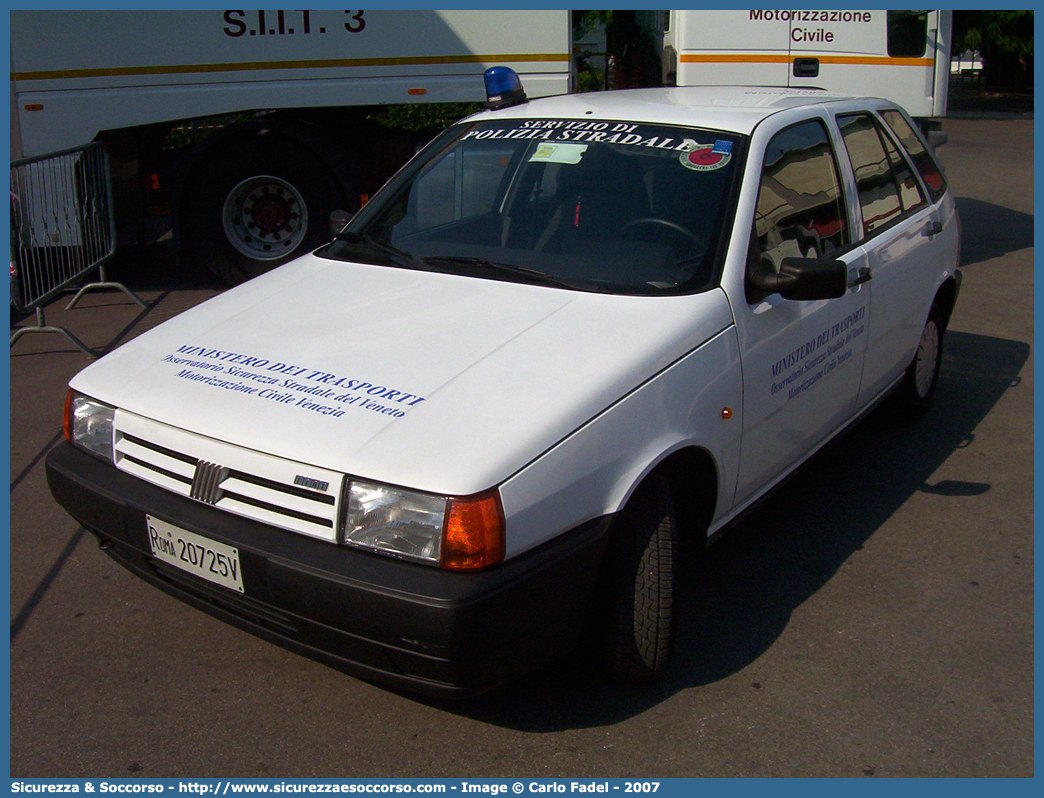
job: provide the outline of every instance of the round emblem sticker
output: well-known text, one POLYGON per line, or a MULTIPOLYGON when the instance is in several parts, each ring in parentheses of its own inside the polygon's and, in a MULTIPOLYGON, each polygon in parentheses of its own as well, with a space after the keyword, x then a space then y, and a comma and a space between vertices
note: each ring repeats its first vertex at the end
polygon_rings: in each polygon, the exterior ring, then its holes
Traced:
POLYGON ((697 171, 707 171, 719 169, 726 165, 731 158, 731 153, 715 145, 695 144, 694 148, 681 153, 679 159, 682 165, 689 169, 697 171))

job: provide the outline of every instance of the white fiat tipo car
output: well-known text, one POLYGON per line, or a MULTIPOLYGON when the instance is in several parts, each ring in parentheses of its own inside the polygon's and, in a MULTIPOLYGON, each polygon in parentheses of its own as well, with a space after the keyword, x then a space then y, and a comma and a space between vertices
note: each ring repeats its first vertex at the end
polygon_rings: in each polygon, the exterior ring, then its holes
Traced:
POLYGON ((719 87, 606 92, 527 101, 513 72, 492 70, 489 108, 449 128, 400 171, 327 246, 210 300, 124 345, 73 378, 65 415, 66 440, 47 461, 51 492, 112 557, 148 582, 239 627, 372 680, 434 695, 466 695, 501 683, 568 650, 583 629, 596 629, 608 673, 631 681, 657 676, 669 662, 679 544, 714 537, 840 431, 887 397, 909 416, 925 412, 936 388, 944 335, 958 292, 959 227, 951 194, 932 149, 902 110, 882 100, 845 98, 818 91, 719 87))

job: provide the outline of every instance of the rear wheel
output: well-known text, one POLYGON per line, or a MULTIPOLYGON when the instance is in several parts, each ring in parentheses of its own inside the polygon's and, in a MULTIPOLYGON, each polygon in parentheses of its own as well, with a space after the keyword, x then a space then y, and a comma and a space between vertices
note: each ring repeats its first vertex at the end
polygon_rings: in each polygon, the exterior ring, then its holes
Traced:
POLYGON ((217 153, 200 172, 184 216, 194 257, 226 283, 237 284, 267 271, 318 246, 330 238, 328 214, 344 205, 344 196, 335 177, 319 160, 302 147, 279 140, 253 140, 217 153))
POLYGON ((946 320, 944 315, 937 305, 933 305, 921 335, 915 356, 906 371, 902 382, 896 394, 896 410, 901 417, 911 420, 919 418, 927 412, 933 401, 941 368, 946 320))
POLYGON ((618 518, 613 544, 608 554, 608 582, 609 594, 605 633, 606 659, 610 676, 621 681, 646 681, 656 678, 666 669, 672 648, 675 573, 678 561, 677 521, 669 485, 663 476, 655 476, 641 484, 618 518))

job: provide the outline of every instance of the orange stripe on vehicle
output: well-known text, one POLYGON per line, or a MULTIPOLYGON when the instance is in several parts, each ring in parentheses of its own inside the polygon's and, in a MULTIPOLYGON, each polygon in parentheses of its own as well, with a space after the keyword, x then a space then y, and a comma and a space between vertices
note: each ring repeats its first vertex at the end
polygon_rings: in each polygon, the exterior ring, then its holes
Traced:
POLYGON ((701 54, 683 53, 678 57, 681 63, 789 63, 796 58, 817 58, 821 64, 840 65, 867 65, 932 67, 935 62, 935 58, 906 58, 875 56, 848 56, 792 54, 788 55, 766 54, 701 54))
POLYGON ((567 53, 517 54, 480 54, 445 56, 425 56, 390 58, 366 58, 229 63, 225 64, 203 64, 36 71, 12 73, 12 78, 21 81, 136 76, 214 73, 244 71, 379 67, 429 65, 528 63, 546 63, 569 62, 572 56, 567 53))

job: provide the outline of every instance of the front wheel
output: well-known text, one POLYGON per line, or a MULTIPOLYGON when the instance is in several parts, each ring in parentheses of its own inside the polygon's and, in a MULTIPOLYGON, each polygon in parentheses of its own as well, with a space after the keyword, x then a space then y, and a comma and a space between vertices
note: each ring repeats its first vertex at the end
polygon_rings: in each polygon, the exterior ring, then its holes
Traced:
POLYGON ((609 594, 605 633, 606 661, 610 677, 621 681, 640 682, 649 681, 661 675, 668 665, 674 634, 674 589, 678 559, 677 522, 669 484, 663 476, 655 476, 641 484, 618 518, 614 539, 608 554, 608 582, 609 594))
POLYGON ((194 257, 226 283, 237 284, 267 271, 318 246, 330 238, 328 214, 345 204, 343 194, 333 174, 314 156, 302 147, 288 142, 262 139, 252 140, 217 154, 201 169, 185 210, 184 218, 194 257))

